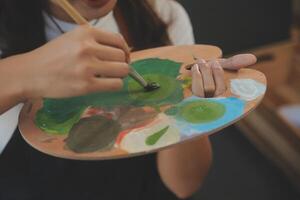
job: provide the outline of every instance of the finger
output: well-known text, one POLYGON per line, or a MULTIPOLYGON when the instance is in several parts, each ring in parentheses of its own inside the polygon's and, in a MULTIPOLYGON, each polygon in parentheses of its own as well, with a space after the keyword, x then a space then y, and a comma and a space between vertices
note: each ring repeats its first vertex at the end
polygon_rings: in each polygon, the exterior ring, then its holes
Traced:
POLYGON ((203 97, 204 98, 205 96, 203 84, 203 81, 201 73, 199 70, 199 66, 196 64, 194 64, 192 68, 192 90, 193 94, 199 97, 203 97))
POLYGON ((111 62, 103 61, 96 64, 95 63, 93 67, 92 65, 92 73, 96 76, 114 78, 122 78, 127 76, 130 70, 129 66, 127 63, 115 62, 111 62))
POLYGON ((123 82, 122 79, 116 78, 94 78, 89 85, 88 92, 92 93, 93 92, 99 92, 116 91, 121 90, 123 86, 123 82))
POLYGON ((127 56, 127 59, 130 52, 128 45, 125 40, 123 36, 119 34, 108 32, 102 30, 96 29, 94 29, 94 36, 96 41, 101 44, 107 45, 118 48, 123 50, 127 56))
POLYGON ((257 59, 255 55, 251 54, 238 54, 240 55, 236 55, 227 59, 219 59, 220 65, 225 69, 234 70, 238 70, 241 68, 253 65, 257 62, 257 59))
POLYGON ((202 59, 198 59, 198 63, 200 71, 202 75, 204 88, 205 96, 206 97, 213 97, 216 89, 215 85, 211 68, 206 61, 202 59))
POLYGON ((226 86, 224 74, 224 70, 223 69, 218 61, 215 61, 211 63, 212 70, 215 83, 216 87, 215 93, 214 96, 218 96, 222 94, 226 91, 226 86))
POLYGON ((123 62, 127 62, 127 57, 126 53, 122 50, 117 48, 103 45, 95 45, 95 53, 98 59, 102 60, 103 61, 108 61, 123 62))

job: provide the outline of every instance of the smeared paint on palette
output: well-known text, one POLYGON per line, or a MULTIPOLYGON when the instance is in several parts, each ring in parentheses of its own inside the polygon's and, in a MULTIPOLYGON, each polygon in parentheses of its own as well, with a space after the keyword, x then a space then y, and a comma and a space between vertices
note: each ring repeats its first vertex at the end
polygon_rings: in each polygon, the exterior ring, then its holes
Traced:
POLYGON ((231 92, 235 95, 246 101, 252 101, 256 99, 260 96, 264 95, 266 91, 266 85, 263 84, 256 81, 252 79, 235 79, 231 80, 231 92))
POLYGON ((129 77, 124 80, 124 88, 118 92, 98 93, 79 97, 64 99, 44 99, 43 102, 36 103, 30 113, 23 111, 20 120, 20 129, 26 141, 39 150, 48 154, 64 158, 90 160, 110 159, 145 154, 203 135, 215 132, 235 122, 257 106, 266 91, 266 81, 264 75, 254 70, 244 69, 235 73, 226 71, 227 91, 220 98, 205 99, 192 96, 191 87, 191 79, 184 67, 187 63, 192 62, 191 52, 200 57, 205 57, 205 52, 210 50, 211 54, 207 55, 207 60, 218 57, 219 50, 214 47, 197 45, 193 46, 169 47, 155 49, 134 53, 135 62, 131 65, 149 81, 160 83, 161 89, 147 92, 129 77), (182 52, 178 56, 176 52, 182 52))

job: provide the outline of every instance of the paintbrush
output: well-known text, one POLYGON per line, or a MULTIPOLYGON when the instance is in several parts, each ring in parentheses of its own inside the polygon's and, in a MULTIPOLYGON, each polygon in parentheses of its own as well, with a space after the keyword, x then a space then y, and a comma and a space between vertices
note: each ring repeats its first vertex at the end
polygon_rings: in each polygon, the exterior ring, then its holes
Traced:
MULTIPOLYGON (((55 3, 61 7, 78 25, 89 25, 88 21, 83 17, 81 15, 68 1, 69 0, 51 0, 55 3)), ((154 82, 150 82, 150 83, 145 80, 133 67, 129 65, 130 66, 130 70, 129 75, 130 76, 136 81, 147 91, 152 91, 157 89, 161 87, 160 86, 159 84, 154 82)), ((129 46, 128 48, 127 47, 129 53, 129 46)))

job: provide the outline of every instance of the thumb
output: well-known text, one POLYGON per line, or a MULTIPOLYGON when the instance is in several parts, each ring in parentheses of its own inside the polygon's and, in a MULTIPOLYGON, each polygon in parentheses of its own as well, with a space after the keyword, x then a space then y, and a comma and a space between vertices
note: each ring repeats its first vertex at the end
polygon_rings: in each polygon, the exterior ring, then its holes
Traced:
POLYGON ((230 70, 239 70, 239 69, 253 65, 257 62, 257 59, 255 55, 251 54, 239 54, 232 57, 225 59, 218 59, 219 62, 222 67, 222 68, 230 70))

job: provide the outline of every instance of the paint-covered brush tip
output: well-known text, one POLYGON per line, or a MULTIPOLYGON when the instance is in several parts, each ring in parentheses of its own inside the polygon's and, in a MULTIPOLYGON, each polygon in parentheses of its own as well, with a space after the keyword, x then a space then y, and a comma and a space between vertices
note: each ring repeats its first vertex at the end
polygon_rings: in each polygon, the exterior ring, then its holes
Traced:
POLYGON ((145 89, 147 92, 156 90, 160 88, 160 85, 159 84, 155 82, 152 82, 148 84, 145 88, 145 89))

